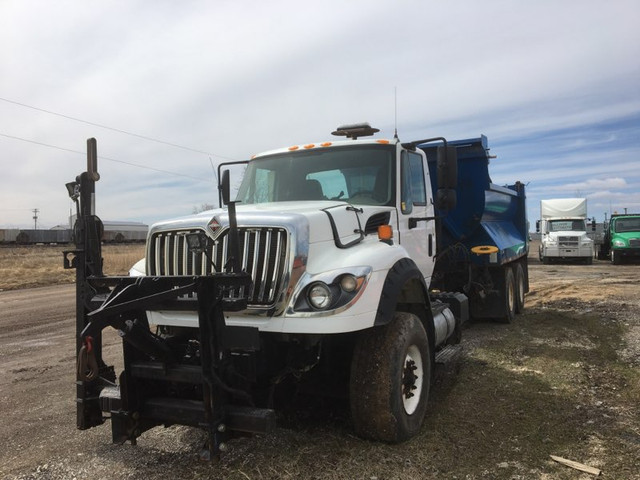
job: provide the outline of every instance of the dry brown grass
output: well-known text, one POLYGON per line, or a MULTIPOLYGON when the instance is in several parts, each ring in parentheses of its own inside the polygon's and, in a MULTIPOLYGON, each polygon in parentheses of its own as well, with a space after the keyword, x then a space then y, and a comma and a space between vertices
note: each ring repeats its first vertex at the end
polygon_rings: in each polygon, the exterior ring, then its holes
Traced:
MULTIPOLYGON (((75 270, 64 270, 63 265, 63 250, 73 250, 73 246, 16 246, 0 248, 0 290, 9 290, 57 284, 73 283, 75 279, 75 270)), ((105 245, 102 252, 104 260, 104 273, 110 275, 126 275, 130 267, 145 255, 144 245, 140 244, 133 245, 105 245)))

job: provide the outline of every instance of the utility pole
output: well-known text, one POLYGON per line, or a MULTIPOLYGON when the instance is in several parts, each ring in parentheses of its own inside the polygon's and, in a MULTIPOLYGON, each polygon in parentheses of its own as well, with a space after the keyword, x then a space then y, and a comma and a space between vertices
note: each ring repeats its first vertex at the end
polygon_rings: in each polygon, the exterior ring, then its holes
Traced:
POLYGON ((37 222, 39 209, 36 208, 32 210, 34 214, 34 216, 32 217, 34 220, 34 229, 37 229, 37 222))

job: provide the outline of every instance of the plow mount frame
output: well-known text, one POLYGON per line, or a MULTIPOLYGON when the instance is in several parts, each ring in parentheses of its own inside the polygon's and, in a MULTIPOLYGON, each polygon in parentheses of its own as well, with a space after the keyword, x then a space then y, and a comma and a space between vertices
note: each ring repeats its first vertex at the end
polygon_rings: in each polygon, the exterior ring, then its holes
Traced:
MULTIPOLYGON (((103 230, 102 223, 95 213, 95 183, 98 179, 96 139, 87 139, 87 170, 66 185, 69 195, 76 204, 77 218, 74 228, 75 249, 63 252, 63 267, 76 270, 76 354, 78 359, 76 384, 77 428, 83 430, 100 425, 110 418, 114 443, 135 442, 143 432, 157 425, 181 424, 199 427, 207 432, 207 442, 201 454, 203 459, 211 460, 227 447, 225 442, 233 431, 265 433, 276 427, 274 410, 254 408, 249 392, 231 381, 229 372, 234 353, 250 354, 261 348, 257 328, 226 326, 224 312, 246 309, 246 298, 226 294, 231 291, 248 291, 252 277, 237 268, 237 261, 231 263, 231 271, 202 276, 104 276, 101 240, 103 230), (172 345, 161 336, 151 332, 145 311, 159 308, 165 303, 190 294, 197 295, 199 365, 181 363, 172 345), (102 331, 107 327, 115 328, 122 338, 124 368, 117 381, 114 367, 106 364, 102 356, 102 331), (170 387, 149 393, 142 382, 156 382, 160 385, 185 385, 202 394, 186 398, 173 394, 170 387)), ((236 208, 229 208, 231 216, 236 208)))

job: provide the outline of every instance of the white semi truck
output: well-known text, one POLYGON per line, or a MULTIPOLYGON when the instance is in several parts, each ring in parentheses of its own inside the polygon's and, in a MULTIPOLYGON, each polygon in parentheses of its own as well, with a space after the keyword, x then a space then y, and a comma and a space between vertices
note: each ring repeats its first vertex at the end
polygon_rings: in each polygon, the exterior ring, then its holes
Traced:
POLYGON ((583 261, 587 264, 591 264, 594 257, 594 243, 587 233, 587 200, 583 198, 562 198, 556 199, 541 200, 540 207, 541 217, 536 223, 536 231, 541 234, 539 250, 539 259, 545 264, 558 260, 578 260, 583 261))
POLYGON ((209 433, 206 451, 209 456, 225 449, 227 439, 236 432, 267 432, 273 427, 278 401, 291 387, 338 393, 349 401, 355 432, 364 437, 389 442, 404 441, 420 431, 436 364, 460 339, 462 325, 469 316, 510 322, 523 307, 528 284, 527 255, 528 247, 524 184, 493 185, 488 174, 489 153, 486 137, 449 142, 440 137, 410 142, 365 138, 378 131, 365 124, 340 127, 333 133, 348 139, 299 144, 257 155, 248 162, 236 201, 229 198, 229 169, 221 173, 222 208, 155 224, 148 233, 146 259, 135 266, 130 277, 108 277, 101 274, 100 221, 92 212, 97 174, 95 140, 89 145, 89 169, 66 186, 78 205, 77 250, 65 254, 65 266, 77 269, 78 429, 91 428, 111 419, 113 442, 135 441, 144 431, 158 425, 183 424, 201 427, 209 433), (102 360, 100 336, 104 327, 115 327, 123 338, 124 369, 119 376, 102 360))

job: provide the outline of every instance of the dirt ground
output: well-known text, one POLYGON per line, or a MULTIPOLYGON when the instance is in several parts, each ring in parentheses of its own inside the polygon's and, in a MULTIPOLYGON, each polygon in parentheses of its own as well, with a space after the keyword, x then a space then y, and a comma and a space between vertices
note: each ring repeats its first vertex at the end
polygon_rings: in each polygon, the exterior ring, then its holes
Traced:
MULTIPOLYGON (((526 299, 526 311, 509 325, 475 321, 463 331, 463 358, 452 366, 441 369, 432 392, 430 409, 420 435, 405 444, 389 445, 361 440, 353 435, 347 410, 343 404, 302 399, 295 410, 279 415, 279 426, 273 434, 231 440, 229 450, 213 465, 197 460, 204 437, 199 430, 184 427, 158 428, 143 434, 136 446, 111 444, 109 424, 83 432, 75 429, 74 287, 66 285, 0 292, 0 439, 0 479, 122 479, 126 478, 303 479, 585 479, 594 477, 552 461, 552 454, 602 469, 601 479, 640 479, 640 265, 612 266, 609 262, 597 261, 592 265, 542 265, 534 258, 530 265, 531 290, 526 299)), ((120 348, 116 335, 106 334, 105 360, 116 360, 120 348)))

